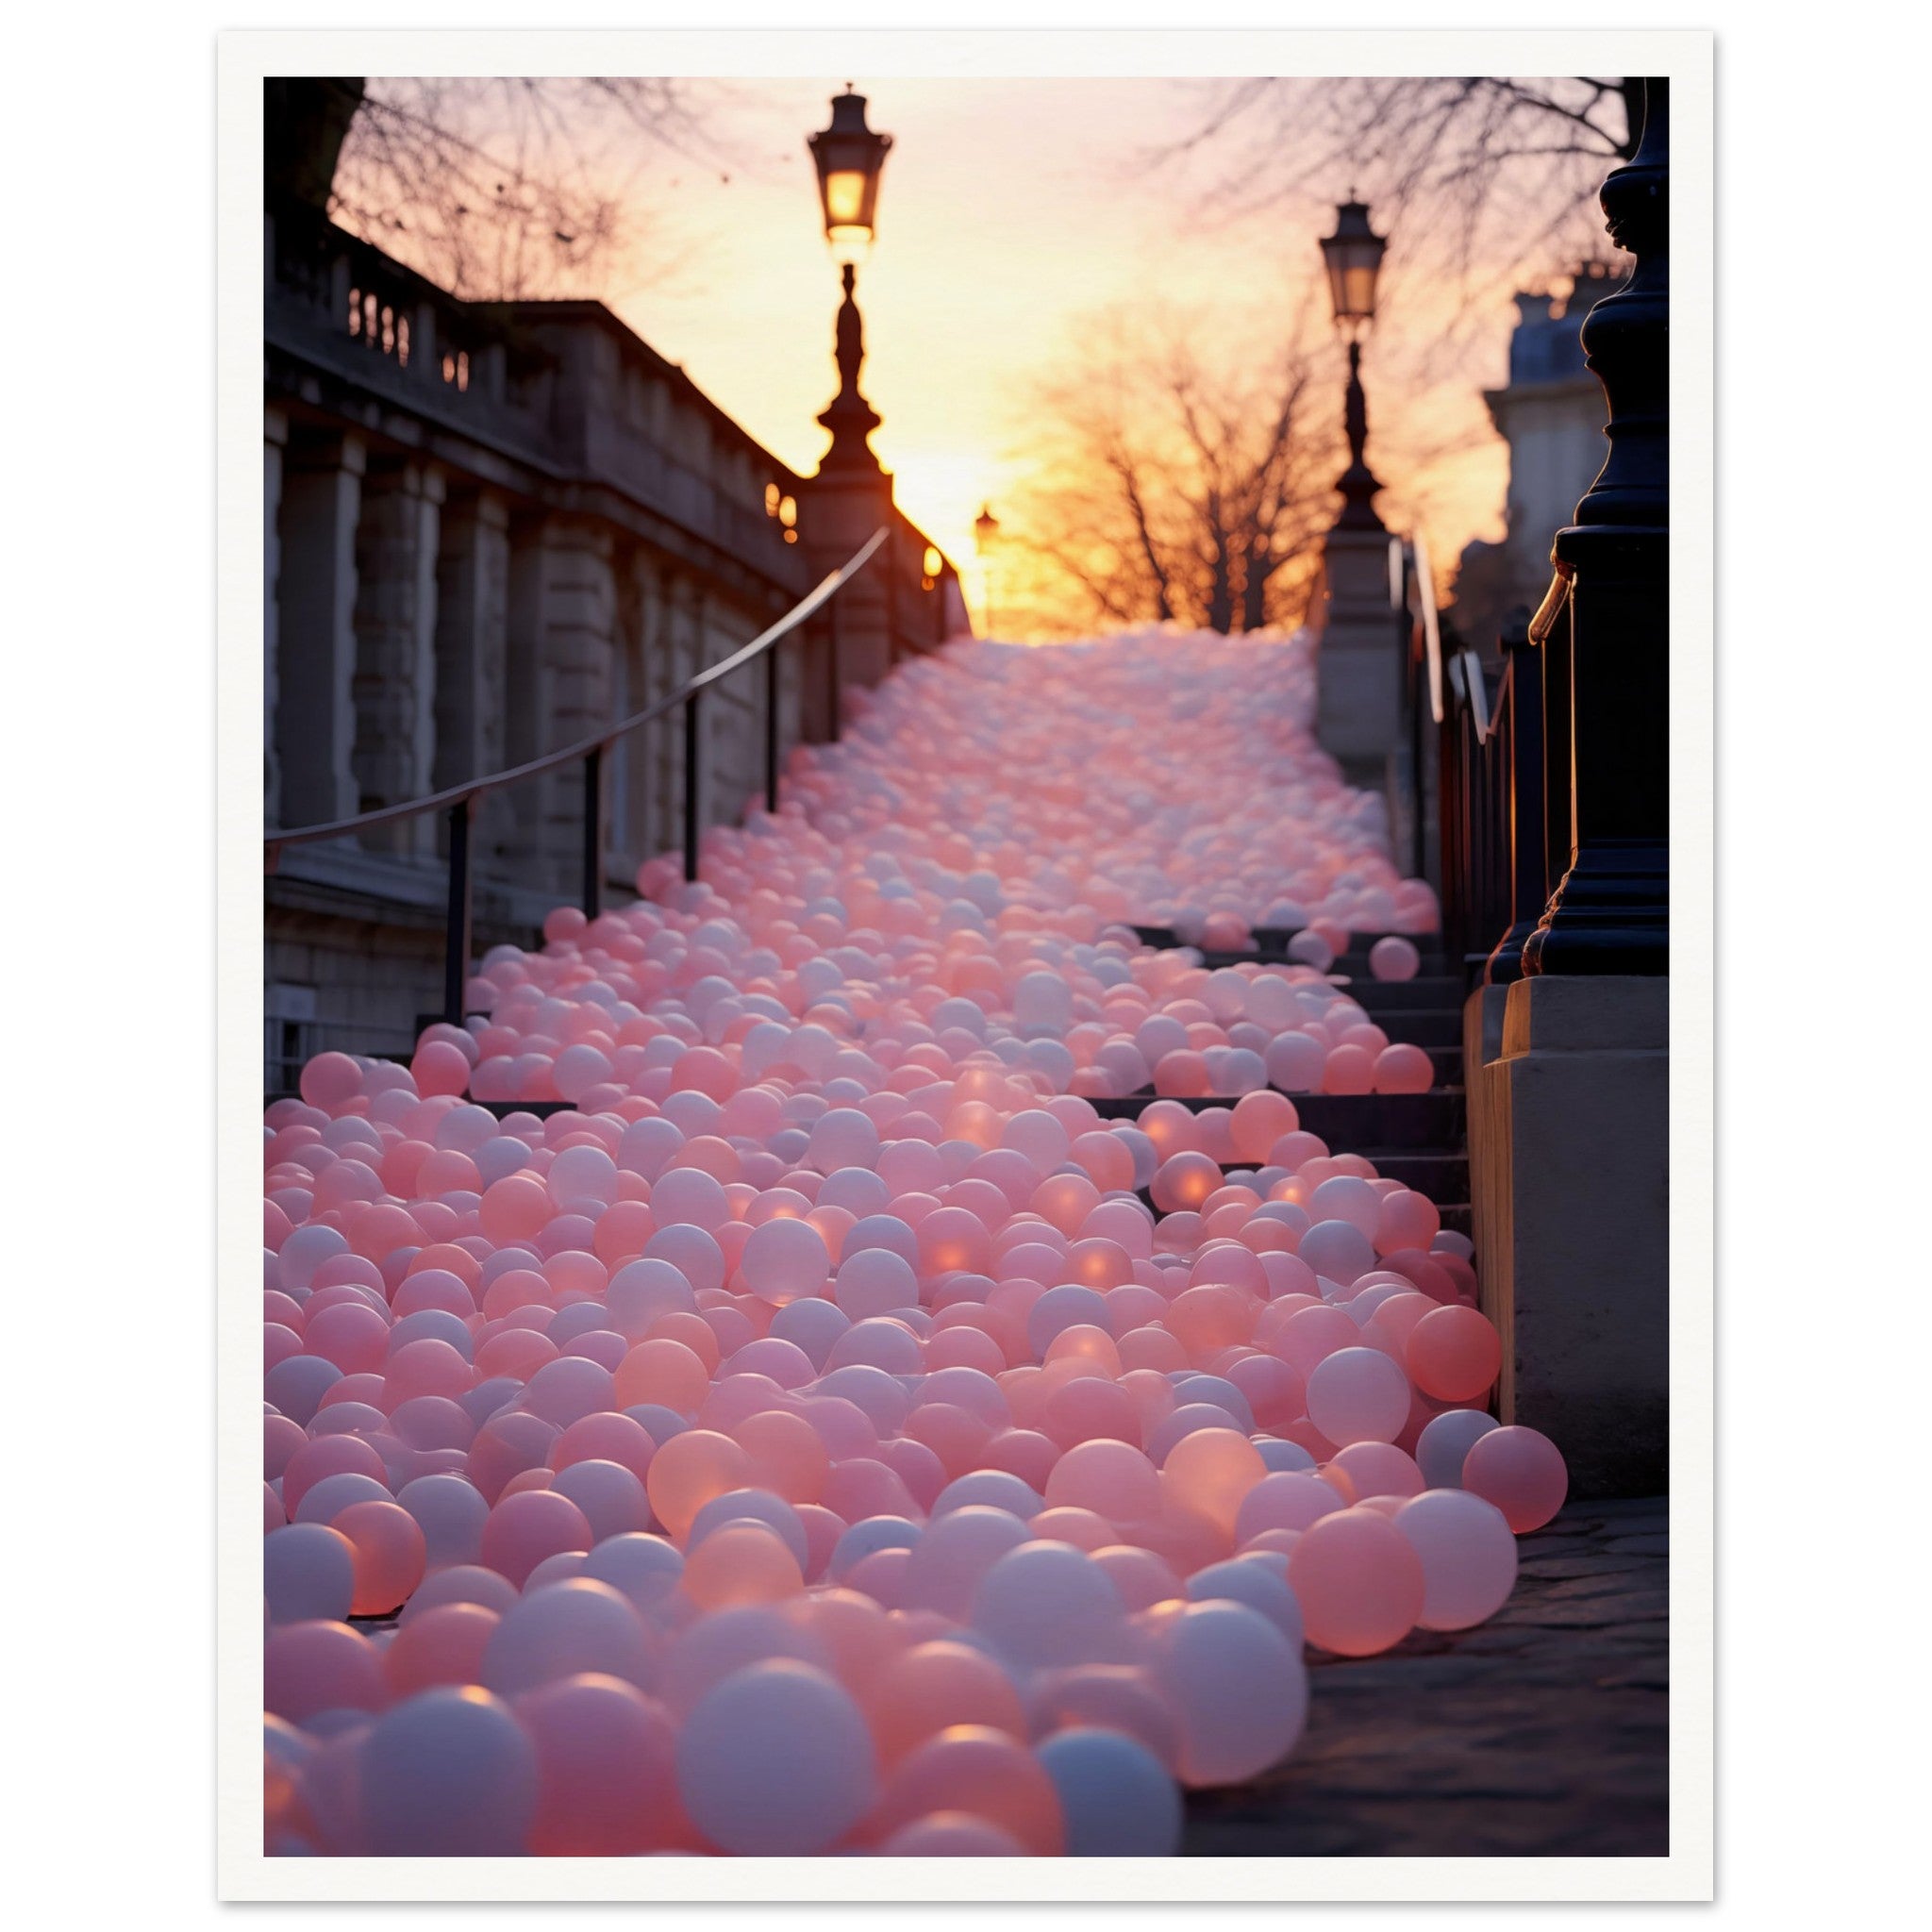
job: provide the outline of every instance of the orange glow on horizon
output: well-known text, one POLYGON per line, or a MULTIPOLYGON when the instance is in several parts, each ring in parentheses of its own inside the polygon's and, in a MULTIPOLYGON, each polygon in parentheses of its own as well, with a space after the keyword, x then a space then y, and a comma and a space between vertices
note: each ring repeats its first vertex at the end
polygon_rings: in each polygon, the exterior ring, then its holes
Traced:
MULTIPOLYGON (((1310 287, 1325 291, 1317 220, 1295 215, 1218 224, 1198 175, 1151 165, 1147 157, 1198 125, 1203 82, 1140 79, 860 78, 873 126, 895 137, 878 192, 877 233, 858 277, 867 352, 860 387, 884 422, 871 439, 906 512, 959 570, 977 625, 988 583, 973 535, 982 505, 991 505, 1015 555, 1027 540, 1016 512, 1029 472, 1029 386, 1078 356, 1096 313, 1153 302, 1283 323, 1310 287)), ((826 447, 816 418, 837 388, 831 350, 840 284, 805 137, 820 125, 842 78, 706 82, 708 127, 735 158, 727 173, 683 159, 653 161, 641 177, 639 240, 598 270, 594 292, 782 460, 808 476, 826 447)), ((1507 462, 1479 391, 1503 380, 1513 309, 1503 301, 1477 351, 1451 375, 1405 384, 1401 371, 1445 327, 1450 291, 1407 286, 1385 274, 1382 310, 1366 353, 1373 465, 1387 486, 1379 505, 1392 526, 1424 528, 1442 581, 1470 538, 1501 536, 1507 462)), ((833 214, 852 199, 833 178, 833 214)))

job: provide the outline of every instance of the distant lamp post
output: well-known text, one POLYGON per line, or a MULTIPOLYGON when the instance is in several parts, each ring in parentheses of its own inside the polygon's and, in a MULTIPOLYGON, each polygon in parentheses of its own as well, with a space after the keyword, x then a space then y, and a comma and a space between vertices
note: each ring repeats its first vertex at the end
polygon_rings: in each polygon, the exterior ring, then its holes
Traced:
POLYGON ((992 607, 993 558, 1000 534, 1000 525, 988 505, 983 505, 981 512, 973 525, 975 551, 980 562, 982 597, 982 625, 989 637, 993 626, 992 607))
POLYGON ((833 439, 821 468, 878 470, 878 462, 866 439, 881 421, 859 392, 858 380, 864 353, 861 320, 855 297, 857 265, 866 257, 875 232, 879 181, 892 137, 869 129, 865 119, 866 100, 848 85, 845 93, 833 99, 831 125, 808 139, 817 173, 825 236, 841 267, 843 294, 836 325, 835 358, 841 379, 839 393, 818 420, 833 439))
POLYGON ((1338 486, 1344 500, 1337 528, 1379 530, 1384 527, 1372 501, 1380 486, 1365 463, 1367 427, 1366 402, 1360 379, 1360 340, 1374 320, 1377 279, 1387 242, 1371 229, 1368 206, 1353 199, 1338 206, 1336 232, 1321 241, 1336 323, 1347 334, 1349 364, 1345 416, 1351 460, 1338 486))

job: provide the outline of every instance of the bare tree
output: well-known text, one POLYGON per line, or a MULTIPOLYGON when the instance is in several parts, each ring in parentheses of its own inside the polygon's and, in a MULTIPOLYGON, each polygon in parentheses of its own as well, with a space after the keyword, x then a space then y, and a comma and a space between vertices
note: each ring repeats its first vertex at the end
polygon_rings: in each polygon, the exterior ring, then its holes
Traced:
POLYGON ((1190 161, 1208 171, 1202 201, 1226 218, 1294 208, 1310 216, 1348 190, 1372 202, 1395 238, 1390 266, 1399 275, 1457 279, 1467 307, 1603 246, 1595 195, 1607 170, 1632 154, 1641 130, 1641 81, 1638 78, 1447 76, 1436 77, 1246 78, 1209 83, 1197 128, 1159 158, 1170 163, 1190 161))
POLYGON ((583 292, 611 255, 636 239, 644 220, 638 178, 652 161, 673 155, 724 172, 694 84, 669 78, 480 77, 270 81, 267 103, 270 185, 326 208, 332 219, 468 299, 583 292))
POLYGON ((1083 336, 1079 362, 1039 382, 1029 400, 1031 480, 1013 504, 1011 571, 1026 573, 1021 602, 1062 605, 1066 626, 1173 620, 1226 633, 1299 620, 1305 609, 1331 506, 1339 446, 1319 358, 1303 346, 1306 330, 1275 324, 1272 352, 1247 357, 1218 355, 1203 346, 1209 334, 1201 317, 1139 316, 1120 309, 1098 319, 1083 336))

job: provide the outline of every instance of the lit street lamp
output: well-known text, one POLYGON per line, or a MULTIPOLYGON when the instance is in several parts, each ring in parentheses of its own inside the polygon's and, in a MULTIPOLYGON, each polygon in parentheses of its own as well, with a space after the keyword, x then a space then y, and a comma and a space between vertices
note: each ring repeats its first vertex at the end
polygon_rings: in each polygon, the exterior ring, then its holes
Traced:
POLYGON ((1376 284, 1387 242, 1370 227, 1368 206, 1353 199, 1338 206, 1336 232, 1321 241, 1336 323, 1347 334, 1349 365, 1345 415, 1351 459, 1338 486, 1344 500, 1337 528, 1380 530, 1384 527, 1372 501, 1380 485, 1365 463, 1366 403, 1359 374, 1361 338, 1374 319, 1376 284))
POLYGON ((980 563, 982 598, 982 626, 990 638, 993 629, 992 609, 993 556, 1001 528, 988 505, 984 505, 974 525, 974 547, 980 563))
POLYGON ((857 265, 865 258, 875 231, 879 180, 892 137, 869 129, 865 119, 866 98, 856 93, 848 82, 845 93, 833 99, 830 127, 809 137, 808 144, 816 169, 825 233, 835 259, 841 264, 843 297, 836 318, 835 357, 841 378, 840 391, 818 420, 833 439, 821 469, 861 468, 877 471, 879 465, 866 440, 881 420, 858 391, 858 376, 863 358, 862 324, 855 297, 857 265))

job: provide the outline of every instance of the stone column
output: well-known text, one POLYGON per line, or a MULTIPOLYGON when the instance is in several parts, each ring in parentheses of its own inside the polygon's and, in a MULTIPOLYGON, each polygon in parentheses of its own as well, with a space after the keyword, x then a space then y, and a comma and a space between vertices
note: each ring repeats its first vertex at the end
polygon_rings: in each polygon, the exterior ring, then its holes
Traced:
MULTIPOLYGON (((445 490, 440 471, 416 461, 384 461, 371 465, 365 483, 357 546, 356 773, 364 810, 404 802, 431 791, 435 758, 437 564, 440 511, 445 490)), ((434 851, 436 829, 432 819, 422 816, 364 835, 371 848, 417 854, 434 851)))
POLYGON ((357 725, 353 683, 356 663, 357 531, 366 452, 359 438, 345 437, 291 437, 283 458, 276 609, 277 697, 274 743, 280 773, 281 821, 291 827, 353 816, 359 807, 352 760, 357 725))
POLYGON ((281 410, 271 408, 264 412, 264 558, 263 575, 264 717, 263 733, 264 825, 275 826, 281 823, 280 764, 275 738, 279 665, 278 583, 281 556, 278 527, 282 491, 284 448, 288 438, 288 421, 281 410))
MULTIPOLYGON (((511 763, 536 758, 588 734, 609 720, 615 641, 614 543, 608 529, 573 517, 550 516, 512 525, 509 571, 509 631, 506 751, 511 763)), ((510 867, 518 882, 556 891, 575 891, 581 869, 584 798, 582 771, 575 768, 528 781, 510 792, 516 823, 510 867)))
MULTIPOLYGON (((674 763, 681 749, 680 724, 675 717, 662 718, 632 734, 620 753, 625 808, 619 827, 639 865, 672 847, 675 835, 675 795, 674 763)), ((635 613, 630 690, 631 708, 641 708, 675 689, 681 677, 675 662, 673 631, 673 581, 667 569, 641 548, 630 557, 631 602, 635 613)))
MULTIPOLYGON (((442 509, 437 564, 435 715, 435 755, 430 786, 438 791, 503 768, 507 762, 505 728, 510 515, 506 501, 493 491, 480 490, 452 498, 442 509)), ((479 848, 499 842, 512 808, 507 796, 493 793, 480 808, 472 831, 479 848)))

